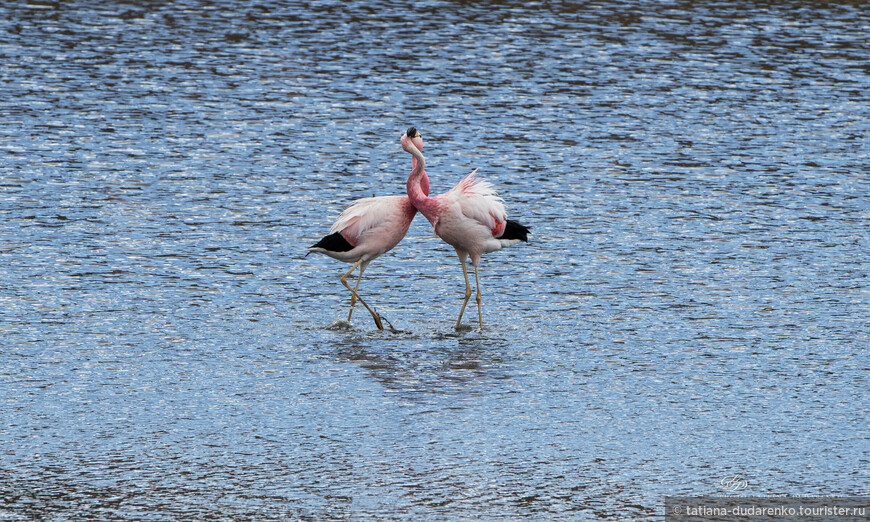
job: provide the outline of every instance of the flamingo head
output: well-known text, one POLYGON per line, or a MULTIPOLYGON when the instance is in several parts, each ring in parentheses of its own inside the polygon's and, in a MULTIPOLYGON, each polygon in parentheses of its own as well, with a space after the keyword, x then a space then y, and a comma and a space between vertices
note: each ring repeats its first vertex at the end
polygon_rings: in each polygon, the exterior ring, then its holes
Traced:
POLYGON ((407 143, 412 143, 418 150, 422 150, 423 146, 423 141, 422 136, 416 128, 412 126, 408 128, 401 138, 402 147, 407 151, 407 143))

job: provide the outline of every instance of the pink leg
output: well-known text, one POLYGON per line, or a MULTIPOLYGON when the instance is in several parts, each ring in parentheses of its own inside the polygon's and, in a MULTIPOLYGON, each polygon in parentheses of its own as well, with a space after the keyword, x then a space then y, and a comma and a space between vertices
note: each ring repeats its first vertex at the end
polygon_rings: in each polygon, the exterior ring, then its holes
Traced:
POLYGON ((360 260, 347 272, 341 277, 342 284, 352 293, 351 304, 351 308, 348 315, 348 322, 350 322, 351 317, 356 300, 363 304, 372 316, 378 329, 384 330, 380 316, 369 307, 362 298, 358 295, 357 290, 363 273, 363 269, 361 269, 355 288, 351 288, 346 279, 349 274, 362 264, 362 260, 360 260))
POLYGON ((461 320, 468 301, 472 293, 468 277, 465 259, 460 258, 462 265, 463 273, 466 285, 466 289, 463 304, 461 308, 460 313, 455 326, 455 329, 459 329, 461 324, 461 320))
POLYGON ((481 288, 479 280, 478 267, 479 266, 475 266, 475 275, 477 290, 477 294, 476 298, 478 309, 479 315, 479 319, 480 327, 483 328, 482 315, 482 303, 481 288))

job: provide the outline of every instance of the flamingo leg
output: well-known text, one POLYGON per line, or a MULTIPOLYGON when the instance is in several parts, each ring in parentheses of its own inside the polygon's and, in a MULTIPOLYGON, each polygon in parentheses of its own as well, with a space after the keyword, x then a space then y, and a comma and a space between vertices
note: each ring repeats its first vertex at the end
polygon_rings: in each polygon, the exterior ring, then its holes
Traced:
POLYGON ((466 286, 466 289, 463 304, 461 308, 460 313, 455 326, 455 329, 459 329, 461 324, 461 319, 469 299, 472 294, 468 277, 466 265, 465 260, 461 258, 462 268, 466 286))
POLYGON ((479 318, 480 327, 483 328, 482 315, 482 301, 481 288, 479 280, 478 267, 479 266, 475 265, 475 276, 477 291, 476 299, 478 308, 479 318))
POLYGON ((342 284, 352 293, 351 306, 348 316, 348 322, 350 322, 351 317, 356 300, 359 300, 371 314, 377 327, 382 330, 384 329, 380 316, 370 308, 368 304, 360 297, 357 291, 364 269, 361 268, 355 288, 352 288, 347 282, 347 276, 351 274, 356 268, 362 264, 362 259, 352 266, 350 270, 345 273, 341 278, 342 284))
POLYGON ((355 303, 357 299, 358 295, 358 289, 361 279, 363 272, 361 268, 356 283, 352 291, 351 304, 348 316, 348 322, 350 322, 355 303))

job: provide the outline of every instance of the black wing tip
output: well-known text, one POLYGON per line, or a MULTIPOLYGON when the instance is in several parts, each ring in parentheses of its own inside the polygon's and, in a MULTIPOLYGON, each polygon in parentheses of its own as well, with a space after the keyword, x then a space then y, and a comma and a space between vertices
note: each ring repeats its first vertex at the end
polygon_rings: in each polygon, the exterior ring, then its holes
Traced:
POLYGON ((524 242, 528 242, 528 235, 530 232, 530 227, 523 225, 516 221, 508 219, 506 222, 504 233, 498 238, 505 240, 519 240, 524 242))
POLYGON ((342 236, 340 232, 336 232, 324 237, 317 243, 308 248, 321 248, 321 249, 333 252, 345 252, 353 249, 354 247, 342 236))

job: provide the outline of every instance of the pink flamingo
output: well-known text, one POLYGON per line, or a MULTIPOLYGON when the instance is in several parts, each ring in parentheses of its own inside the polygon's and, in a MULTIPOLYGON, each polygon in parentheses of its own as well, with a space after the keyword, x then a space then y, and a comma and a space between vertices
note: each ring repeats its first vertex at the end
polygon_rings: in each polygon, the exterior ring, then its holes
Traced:
POLYGON ((529 228, 513 220, 508 220, 502 200, 489 182, 475 177, 476 169, 458 183, 449 191, 433 197, 428 197, 428 178, 425 172, 425 160, 418 145, 422 139, 415 127, 410 127, 400 140, 404 150, 410 153, 416 162, 407 182, 407 192, 411 202, 432 224, 437 235, 454 248, 461 262, 466 286, 465 297, 455 327, 460 328, 462 316, 472 292, 470 287, 465 259, 470 256, 475 272, 479 321, 482 328, 482 300, 478 268, 482 255, 528 240, 529 228))
MULTIPOLYGON (((378 329, 384 329, 381 317, 360 297, 357 291, 364 271, 371 261, 395 247, 406 234, 417 211, 407 195, 400 196, 384 196, 360 199, 343 211, 331 228, 329 234, 307 249, 308 253, 317 252, 354 265, 340 279, 342 283, 351 293, 351 305, 347 321, 350 322, 355 303, 358 299, 372 315, 378 329), (346 278, 359 266, 359 274, 355 287, 351 288, 346 278)), ((423 194, 428 195, 429 189, 429 181, 426 174, 418 172, 416 184, 423 194)), ((423 147, 422 137, 414 139, 414 144, 418 149, 423 147)), ((417 167, 417 159, 412 157, 412 174, 417 167)))

